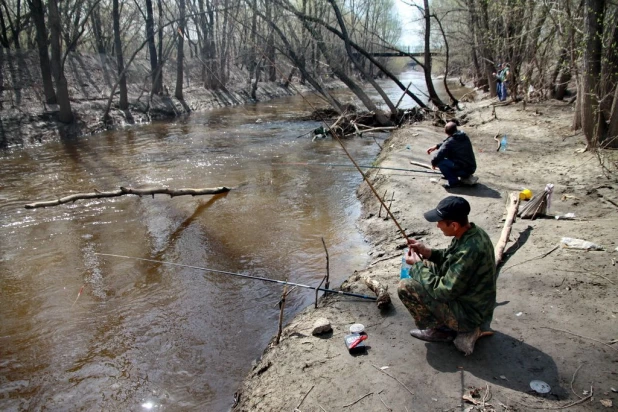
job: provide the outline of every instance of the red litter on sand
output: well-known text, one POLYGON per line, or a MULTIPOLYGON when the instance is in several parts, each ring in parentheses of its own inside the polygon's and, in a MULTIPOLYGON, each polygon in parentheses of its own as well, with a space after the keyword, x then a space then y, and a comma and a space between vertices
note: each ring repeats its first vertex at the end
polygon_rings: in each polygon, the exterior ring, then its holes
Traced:
POLYGON ((355 324, 350 327, 351 334, 345 336, 344 339, 346 346, 351 354, 362 352, 366 350, 364 342, 368 337, 364 330, 364 326, 361 324, 355 324))

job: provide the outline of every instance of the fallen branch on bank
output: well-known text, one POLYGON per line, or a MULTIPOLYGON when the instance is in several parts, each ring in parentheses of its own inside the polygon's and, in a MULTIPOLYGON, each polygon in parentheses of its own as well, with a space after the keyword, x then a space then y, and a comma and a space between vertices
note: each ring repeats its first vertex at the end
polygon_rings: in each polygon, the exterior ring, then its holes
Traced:
POLYGON ((126 195, 132 195, 143 196, 150 195, 154 197, 155 194, 165 194, 171 197, 189 195, 193 196, 218 194, 228 192, 232 189, 227 187, 205 188, 190 188, 172 189, 163 187, 161 188, 150 188, 138 189, 127 187, 120 187, 119 189, 111 191, 97 191, 89 193, 78 193, 70 195, 54 200, 31 203, 25 205, 26 209, 55 206, 84 199, 93 199, 115 197, 126 195))
POLYGON ((410 163, 410 164, 418 166, 431 170, 433 170, 433 168, 430 164, 422 163, 424 162, 419 162, 411 160, 410 163))

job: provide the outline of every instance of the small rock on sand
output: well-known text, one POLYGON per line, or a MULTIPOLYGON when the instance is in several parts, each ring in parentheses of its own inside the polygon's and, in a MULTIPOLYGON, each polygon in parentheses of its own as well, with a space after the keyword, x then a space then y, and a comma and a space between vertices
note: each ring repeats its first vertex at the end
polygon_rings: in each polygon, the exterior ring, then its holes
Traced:
POLYGON ((331 323, 330 322, 327 318, 321 317, 314 322, 312 334, 315 335, 320 335, 332 331, 331 323))

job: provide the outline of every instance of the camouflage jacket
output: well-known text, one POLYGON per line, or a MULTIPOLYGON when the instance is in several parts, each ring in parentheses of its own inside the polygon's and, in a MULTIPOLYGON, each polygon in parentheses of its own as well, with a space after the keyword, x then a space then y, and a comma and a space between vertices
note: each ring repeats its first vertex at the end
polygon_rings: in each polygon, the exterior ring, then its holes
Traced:
POLYGON ((496 286, 494 250, 491 240, 485 231, 471 223, 471 228, 465 232, 460 239, 454 238, 447 249, 433 249, 429 261, 433 263, 427 267, 421 262, 414 264, 410 271, 410 276, 422 284, 426 291, 436 300, 447 304, 458 321, 461 330, 469 330, 491 321, 496 299, 496 286))

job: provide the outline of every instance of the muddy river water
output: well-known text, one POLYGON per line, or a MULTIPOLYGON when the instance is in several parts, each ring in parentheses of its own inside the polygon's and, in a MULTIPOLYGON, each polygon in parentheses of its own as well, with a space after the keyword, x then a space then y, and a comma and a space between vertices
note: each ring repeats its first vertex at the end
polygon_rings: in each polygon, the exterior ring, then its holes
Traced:
MULTIPOLYGON (((104 252, 317 285, 325 273, 326 261, 322 237, 329 251, 332 284, 337 287, 345 278, 368 263, 368 246, 354 225, 361 211, 354 192, 363 178, 353 168, 305 165, 309 163, 350 164, 342 149, 331 138, 313 142, 309 136, 298 137, 321 124, 293 120, 311 111, 319 99, 298 96, 254 105, 193 114, 185 119, 131 128, 67 142, 53 142, 26 150, 18 149, 0 153, 0 410, 182 410, 223 411, 229 408, 237 386, 277 329, 280 285, 170 265, 96 255, 104 252), (23 204, 81 192, 164 185, 173 188, 238 187, 225 195, 171 198, 164 195, 84 200, 45 209, 25 210, 23 204)), ((346 147, 359 164, 371 164, 380 149, 372 137, 345 140, 346 147)), ((286 301, 286 320, 315 299, 312 289, 295 289, 286 301)), ((417 73, 405 74, 419 86, 423 78, 417 73)), ((402 91, 388 86, 395 102, 402 91)), ((380 143, 388 135, 375 135, 380 143)))

